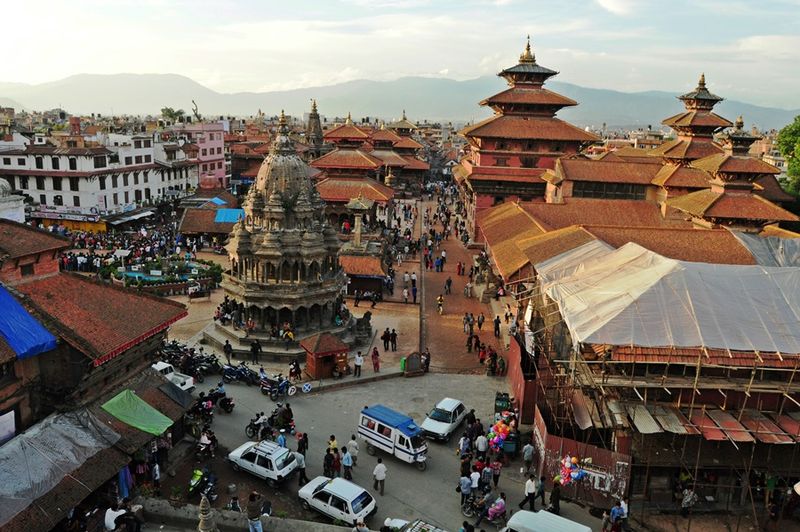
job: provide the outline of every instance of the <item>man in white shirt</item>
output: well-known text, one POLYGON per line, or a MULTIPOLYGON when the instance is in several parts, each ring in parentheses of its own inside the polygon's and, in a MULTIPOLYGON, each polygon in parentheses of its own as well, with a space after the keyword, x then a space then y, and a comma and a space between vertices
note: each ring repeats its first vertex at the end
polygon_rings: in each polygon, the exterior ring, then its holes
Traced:
POLYGON ((382 462, 382 458, 377 458, 377 464, 373 470, 374 484, 374 489, 379 491, 380 495, 384 495, 384 485, 386 477, 387 468, 382 462))
POLYGON ((353 459, 353 467, 357 466, 357 457, 359 453, 359 447, 357 439, 355 435, 351 435, 351 439, 347 442, 346 446, 350 455, 353 459))
POLYGON ((488 450, 488 440, 485 435, 481 434, 475 439, 475 446, 477 453, 477 457, 482 460, 485 460, 486 454, 488 450))
POLYGON ((472 491, 477 492, 479 488, 481 475, 480 474, 476 467, 473 467, 472 473, 470 474, 471 486, 472 491))
POLYGON ((114 503, 110 508, 108 508, 105 514, 104 521, 105 530, 110 531, 116 530, 117 526, 115 520, 127 511, 123 508, 119 508, 118 504, 114 503))
POLYGON ((528 480, 525 483, 524 492, 525 498, 519 503, 519 507, 521 510, 526 502, 529 504, 529 511, 535 511, 536 478, 535 475, 530 475, 528 480))
POLYGON ((620 505, 622 510, 622 514, 620 518, 621 522, 621 527, 623 531, 629 530, 628 519, 628 500, 625 498, 620 499, 620 505))

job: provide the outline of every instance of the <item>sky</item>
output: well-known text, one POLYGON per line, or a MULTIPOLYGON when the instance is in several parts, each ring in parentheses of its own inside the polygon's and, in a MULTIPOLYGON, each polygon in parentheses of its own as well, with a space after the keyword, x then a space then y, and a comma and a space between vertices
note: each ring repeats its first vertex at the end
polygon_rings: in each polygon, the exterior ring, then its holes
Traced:
POLYGON ((327 85, 357 79, 388 80, 410 75, 469 79, 492 74, 515 64, 529 33, 538 63, 561 72, 557 79, 589 87, 627 91, 664 90, 677 92, 692 89, 703 71, 712 91, 728 98, 783 108, 800 108, 800 0, 291 0, 71 0, 41 0, 37 2, 4 2, 0 10, 5 22, 1 82, 43 83, 82 73, 173 73, 185 75, 219 92, 266 91, 327 85))

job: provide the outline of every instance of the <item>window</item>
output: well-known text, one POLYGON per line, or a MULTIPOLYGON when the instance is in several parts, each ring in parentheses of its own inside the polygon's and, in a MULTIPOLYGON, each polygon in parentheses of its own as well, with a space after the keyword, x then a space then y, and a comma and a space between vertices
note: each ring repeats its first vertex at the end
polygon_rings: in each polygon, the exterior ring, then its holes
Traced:
POLYGON ((136 190, 134 191, 135 197, 135 202, 139 203, 142 199, 142 191, 140 190, 136 190))
POLYGON ((56 206, 63 206, 63 197, 60 195, 55 195, 53 200, 53 204, 56 206))
POLYGON ((40 194, 39 198, 39 202, 41 205, 45 205, 47 204, 46 199, 46 195, 44 194, 40 194))
POLYGON ((112 175, 112 188, 117 188, 118 184, 118 176, 115 174, 116 175, 112 175))
POLYGON ((257 455, 255 451, 249 451, 242 456, 242 460, 247 462, 254 463, 255 463, 257 455))
POLYGON ((645 199, 646 189, 645 185, 621 183, 591 182, 578 181, 573 184, 573 197, 592 198, 617 199, 634 199, 641 200, 645 199))
POLYGON ((495 166, 508 166, 508 159, 506 158, 501 158, 499 157, 495 159, 495 166))
POLYGON ((17 164, 20 166, 25 166, 26 162, 26 159, 24 158, 18 158, 17 160, 17 164))
POLYGON ((204 171, 204 172, 208 170, 208 166, 207 164, 203 164, 202 167, 202 171, 204 171))
POLYGON ((269 470, 273 470, 272 462, 269 459, 262 455, 259 455, 257 460, 257 464, 258 466, 269 470))
POLYGON ((44 190, 45 188, 45 182, 44 177, 40 176, 36 176, 36 186, 37 190, 44 190))
POLYGON ((521 156, 520 159, 521 167, 526 168, 534 168, 538 162, 538 157, 526 156, 521 156))
POLYGON ((7 157, 4 157, 3 160, 3 165, 9 166, 10 164, 11 166, 11 158, 7 157))
POLYGON ((152 144, 150 139, 144 139, 142 145, 146 148, 150 148, 152 144))
POLYGON ((132 165, 133 163, 133 158, 130 156, 126 156, 124 160, 125 161, 125 165, 132 165))
POLYGON ((29 264, 21 265, 20 270, 21 275, 24 276, 29 276, 34 274, 34 264, 33 263, 29 264))
POLYGON ((35 158, 35 167, 38 169, 43 169, 43 158, 38 156, 36 157, 35 158))
POLYGON ((151 155, 145 155, 144 157, 144 161, 145 163, 149 163, 153 160, 152 159, 151 155))
POLYGON ((53 189, 58 191, 62 190, 62 178, 60 177, 54 177, 56 176, 52 177, 52 181, 53 189))
POLYGON ((138 185, 139 183, 139 174, 138 172, 134 172, 133 175, 134 180, 133 178, 134 185, 138 185))
POLYGON ((222 148, 221 147, 217 147, 216 149, 216 153, 219 154, 223 153, 222 152, 222 148))
POLYGON ((70 177, 69 180, 70 186, 70 190, 73 191, 79 191, 79 178, 75 177, 70 177))
POLYGON ((149 171, 144 171, 143 174, 143 181, 144 183, 148 183, 149 173, 149 171))
POLYGON ((73 196, 73 206, 78 207, 80 207, 80 200, 79 196, 75 195, 77 196, 73 196))
POLYGON ((29 186, 28 177, 26 176, 20 176, 19 181, 19 188, 23 190, 27 190, 29 186))
POLYGON ((94 168, 102 168, 106 167, 106 157, 105 155, 101 155, 99 156, 95 156, 94 159, 94 168))
POLYGON ((135 149, 139 149, 142 147, 142 143, 141 140, 135 140, 134 143, 134 147, 135 149))
POLYGON ((348 512, 347 504, 344 500, 336 496, 331 496, 330 505, 331 507, 344 513, 348 512))
POLYGON ((379 423, 378 426, 377 431, 381 434, 386 437, 391 437, 391 429, 382 424, 379 423))
POLYGON ((496 149, 499 150, 505 150, 507 147, 507 145, 505 141, 498 141, 496 145, 496 149))
POLYGON ((135 163, 137 164, 141 164, 143 159, 141 155, 137 155, 136 157, 135 155, 135 163))
POLYGON ((408 447, 408 443, 406 438, 402 436, 398 436, 398 445, 402 447, 408 447))
POLYGON ((0 382, 7 379, 11 380, 15 377, 14 368, 15 360, 11 361, 0 365, 0 382))
POLYGON ((113 203, 114 205, 118 205, 119 204, 118 199, 118 193, 113 193, 113 203))
POLYGON ((145 199, 148 199, 148 201, 151 197, 151 190, 148 188, 147 188, 144 190, 145 194, 145 199))
POLYGON ((322 491, 314 495, 314 499, 318 501, 323 504, 327 505, 329 502, 330 498, 330 494, 327 492, 322 491))
POLYGON ((60 162, 58 157, 52 157, 51 160, 52 169, 56 170, 60 169, 60 162))
POLYGON ((77 170, 77 159, 73 157, 72 157, 68 159, 68 162, 69 170, 77 170))
POLYGON ((106 176, 99 176, 99 186, 101 190, 105 190, 106 188, 106 176))
POLYGON ((208 155, 207 154, 207 149, 205 148, 204 147, 201 151, 201 155, 204 156, 208 155))
POLYGON ((124 173, 123 176, 123 186, 127 187, 129 183, 128 178, 129 174, 128 173, 124 173))
POLYGON ((125 191, 124 194, 125 203, 128 204, 129 202, 129 192, 127 191, 125 191))

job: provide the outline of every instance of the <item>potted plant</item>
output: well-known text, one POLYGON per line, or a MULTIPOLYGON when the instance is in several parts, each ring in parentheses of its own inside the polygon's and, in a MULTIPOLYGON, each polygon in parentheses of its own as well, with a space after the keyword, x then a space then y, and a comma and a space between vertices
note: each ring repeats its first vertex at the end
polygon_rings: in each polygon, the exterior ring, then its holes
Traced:
POLYGON ((171 488, 169 500, 170 504, 174 507, 182 506, 183 500, 183 490, 181 486, 176 485, 171 488))

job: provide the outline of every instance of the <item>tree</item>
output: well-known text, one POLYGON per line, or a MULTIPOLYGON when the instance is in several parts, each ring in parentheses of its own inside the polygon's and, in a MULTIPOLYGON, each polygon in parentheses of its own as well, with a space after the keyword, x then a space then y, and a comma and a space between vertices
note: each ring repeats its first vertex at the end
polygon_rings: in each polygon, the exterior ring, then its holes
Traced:
POLYGON ((800 196, 800 115, 795 117, 794 121, 790 124, 781 129, 777 137, 776 143, 779 150, 787 162, 787 166, 788 182, 787 191, 796 196, 800 196))
POLYGON ((181 117, 185 115, 185 111, 181 109, 176 110, 170 107, 165 107, 161 109, 161 115, 166 119, 175 122, 181 117))

